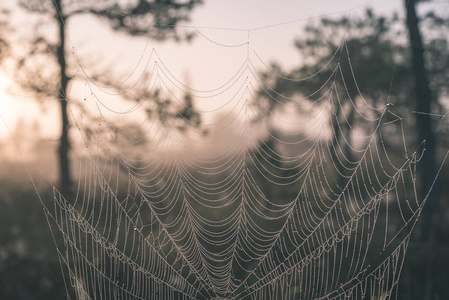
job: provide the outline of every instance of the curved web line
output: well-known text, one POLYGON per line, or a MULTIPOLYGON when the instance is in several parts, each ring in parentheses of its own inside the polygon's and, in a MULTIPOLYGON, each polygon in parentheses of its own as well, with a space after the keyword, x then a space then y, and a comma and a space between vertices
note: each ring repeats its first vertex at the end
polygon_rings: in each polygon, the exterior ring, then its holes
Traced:
MULTIPOLYGON (((152 215, 154 215, 159 223, 165 230, 169 238, 175 246, 181 255, 187 262, 192 269, 192 271, 206 282, 211 282, 210 276, 206 275, 207 280, 204 279, 202 274, 199 273, 197 269, 193 266, 185 256, 184 252, 177 246, 177 244, 170 234, 168 230, 166 230, 166 226, 159 217, 159 215, 155 212, 153 207, 151 201, 147 199, 144 191, 140 188, 140 184, 139 183, 133 175, 131 175, 131 179, 134 183, 136 185, 137 189, 140 194, 146 201, 149 205, 147 206, 150 208, 152 215)), ((132 173, 130 168, 126 162, 122 159, 121 163, 122 162, 129 173, 130 174, 132 173)), ((108 122, 104 118, 98 105, 97 104, 97 108, 105 123, 108 124, 108 122)), ((117 148, 116 148, 120 156, 122 156, 121 151, 117 148)), ((214 287, 212 284, 209 288, 213 289, 214 291, 214 287)), ((112 139, 112 136, 109 130, 108 130, 110 136, 112 139)), ((109 125, 108 128, 109 129, 109 125)))
MULTIPOLYGON (((298 248, 302 246, 303 244, 307 244, 307 239, 314 234, 315 230, 317 230, 322 223, 325 219, 327 215, 328 215, 341 199, 343 194, 351 183, 359 168, 371 144, 375 137, 375 134, 380 126, 381 122, 379 121, 374 133, 371 134, 371 139, 358 163, 346 185, 342 190, 339 196, 328 212, 323 218, 315 227, 310 233, 308 237, 305 238, 303 243, 298 248)), ((282 228, 277 235, 275 242, 271 245, 270 249, 260 260, 254 271, 249 274, 246 278, 235 290, 236 290, 254 273, 258 266, 262 264, 267 259, 274 249, 275 245, 278 243, 283 231, 287 230, 287 226, 289 219, 293 217, 294 208, 292 209, 288 216, 288 217, 284 224, 282 228)), ((306 179, 298 195, 295 199, 295 202, 299 202, 301 197, 300 197, 302 190, 305 185, 306 179)), ((307 172, 307 177, 309 177, 311 173, 307 172)), ((385 113, 386 109, 385 109, 382 115, 385 113)), ((238 298, 238 295, 234 296, 238 298)))

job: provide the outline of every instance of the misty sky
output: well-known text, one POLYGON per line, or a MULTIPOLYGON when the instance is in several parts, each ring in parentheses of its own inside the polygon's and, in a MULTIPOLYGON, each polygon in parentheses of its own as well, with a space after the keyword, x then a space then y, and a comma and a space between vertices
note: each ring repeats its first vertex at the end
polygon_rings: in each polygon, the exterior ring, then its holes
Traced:
MULTIPOLYGON (((402 12, 402 0, 391 1, 381 0, 368 1, 364 0, 339 0, 326 1, 322 0, 306 1, 281 0, 273 1, 247 0, 205 0, 203 5, 193 12, 191 20, 187 25, 196 27, 181 28, 180 31, 197 33, 197 37, 190 43, 178 44, 174 42, 156 43, 150 40, 148 48, 154 48, 168 69, 181 81, 187 81, 190 86, 203 90, 211 89, 227 81, 237 71, 248 55, 255 61, 254 50, 267 63, 273 61, 279 62, 285 68, 298 65, 300 58, 293 45, 295 37, 300 35, 302 27, 324 15, 339 17, 360 14, 368 7, 372 7, 377 13, 389 14, 395 11, 402 12), (289 24, 279 26, 269 27, 248 33, 245 30, 283 23, 289 24), (236 47, 225 46, 243 44, 250 41, 249 51, 246 46, 236 47), (241 30, 222 30, 209 28, 243 29, 241 30)), ((94 17, 81 16, 75 18, 68 24, 69 47, 73 47, 75 55, 69 58, 73 60, 80 59, 81 65, 88 64, 100 57, 104 65, 109 64, 125 73, 134 67, 144 52, 148 38, 129 38, 124 35, 111 32, 106 25, 94 17)), ((33 119, 40 119, 43 133, 47 136, 56 137, 59 131, 59 117, 57 113, 57 106, 50 102, 43 106, 38 106, 31 98, 15 96, 1 92, 1 101, 0 112, 11 129, 13 129, 18 119, 22 118, 31 123, 33 119)), ((10 81, 5 70, 0 76, 0 90, 5 91, 10 81)), ((22 22, 27 25, 26 14, 17 14, 13 21, 20 31, 22 22)), ((74 95, 83 93, 82 83, 74 87, 74 95)), ((5 125, 0 124, 0 134, 4 136, 7 132, 5 125)), ((27 94, 16 89, 8 90, 27 97, 27 94)), ((209 102, 197 103, 200 107, 211 107, 209 102)))

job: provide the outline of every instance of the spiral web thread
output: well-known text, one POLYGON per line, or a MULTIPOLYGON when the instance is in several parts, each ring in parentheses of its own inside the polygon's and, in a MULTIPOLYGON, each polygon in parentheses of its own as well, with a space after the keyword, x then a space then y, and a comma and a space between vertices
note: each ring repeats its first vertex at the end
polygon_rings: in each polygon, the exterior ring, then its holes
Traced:
MULTIPOLYGON (((360 93, 355 100, 348 94, 348 84, 357 87, 356 74, 346 79, 338 60, 344 57, 350 62, 350 54, 344 42, 326 67, 332 69, 331 75, 314 94, 289 97, 272 89, 258 71, 271 71, 249 41, 242 43, 226 44, 213 39, 214 28, 186 27, 217 47, 245 48, 241 66, 220 86, 203 90, 195 89, 174 76, 165 60, 149 42, 132 74, 121 82, 126 94, 142 86, 156 93, 125 108, 115 105, 110 97, 117 93, 117 87, 102 87, 89 77, 74 48, 73 57, 78 63, 77 79, 85 83, 85 97, 81 105, 74 105, 70 93, 60 101, 67 101, 82 149, 78 161, 78 182, 76 196, 66 200, 55 187, 53 203, 43 201, 45 214, 53 233, 66 284, 68 298, 75 299, 394 299, 410 235, 426 201, 417 196, 416 166, 422 152, 422 146, 414 153, 407 151, 404 131, 400 131, 403 148, 399 154, 384 142, 390 128, 402 128, 402 120, 383 99, 370 102, 360 93), (190 110, 181 99, 184 92, 213 104, 211 109, 198 109, 202 116, 223 112, 213 122, 181 132, 178 122, 192 122, 181 115, 167 119, 149 118, 146 112, 151 111, 163 116, 163 109, 176 112, 179 107, 190 110), (295 121, 257 105, 262 96, 268 98, 287 111, 300 112, 295 121), (261 123, 254 121, 260 115, 281 124, 276 132, 268 131, 268 139, 260 134, 261 123), (363 124, 362 132, 346 116, 349 105, 363 124), (87 110, 99 124, 93 126, 84 120, 87 110), (344 138, 343 126, 358 140, 354 143, 344 138), (131 129, 116 126, 117 120, 125 124, 139 124, 131 129), (337 135, 343 136, 340 143, 329 142, 337 135), (267 145, 268 140, 275 140, 279 147, 267 145), (333 112, 343 111, 343 118, 338 119, 333 112), (175 99, 161 106, 165 99, 175 99)), ((302 78, 283 79, 293 81, 314 80, 318 73, 302 78)))

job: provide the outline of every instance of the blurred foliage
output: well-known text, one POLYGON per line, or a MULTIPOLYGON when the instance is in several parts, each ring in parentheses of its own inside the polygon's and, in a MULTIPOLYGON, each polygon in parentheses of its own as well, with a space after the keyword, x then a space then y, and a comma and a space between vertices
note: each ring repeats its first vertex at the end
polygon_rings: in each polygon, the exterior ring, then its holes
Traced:
MULTIPOLYGON (((347 143, 351 144, 351 134, 356 126, 369 134, 372 130, 360 114, 353 111, 357 108, 360 112, 359 103, 367 103, 371 107, 380 111, 387 104, 393 104, 388 109, 396 114, 384 116, 385 122, 401 117, 402 126, 398 121, 387 129, 382 128, 382 139, 389 151, 396 154, 392 161, 400 159, 403 153, 402 124, 404 128, 409 149, 415 149, 420 142, 416 142, 416 117, 413 112, 415 105, 414 76, 411 63, 411 54, 405 22, 394 15, 390 17, 378 16, 368 9, 363 16, 335 19, 323 18, 319 22, 308 25, 301 37, 296 40, 295 45, 303 62, 290 70, 283 70, 277 63, 272 63, 269 70, 261 73, 264 85, 254 105, 260 113, 259 120, 270 122, 272 112, 280 109, 286 104, 297 100, 314 103, 329 92, 329 87, 335 86, 334 92, 338 94, 338 103, 332 107, 330 122, 334 133, 331 143, 340 145, 343 153, 336 153, 332 156, 342 156, 353 159, 347 143)), ((445 299, 449 297, 448 278, 449 258, 449 204, 445 200, 449 195, 448 188, 442 185, 438 202, 438 210, 433 217, 442 219, 438 231, 436 244, 423 243, 423 237, 415 234, 405 263, 398 298, 403 299, 445 299)), ((420 25, 424 41, 426 64, 431 91, 437 102, 430 112, 441 116, 448 112, 447 101, 449 82, 449 16, 440 16, 439 12, 430 12, 422 18, 420 25)), ((441 154, 445 153, 448 143, 448 127, 449 123, 447 118, 435 118, 434 129, 441 154)), ((448 180, 448 168, 447 163, 437 183, 441 184, 448 180)), ((272 144, 272 148, 276 147, 276 140, 269 137, 265 144, 272 144)), ((440 155, 437 159, 437 164, 441 163, 440 155)))
POLYGON ((9 25, 9 11, 0 8, 0 63, 9 53, 9 42, 6 37, 5 32, 7 32, 11 29, 9 25))
MULTIPOLYGON (((132 36, 146 36, 150 35, 153 40, 160 40, 173 39, 177 41, 190 40, 193 36, 180 33, 174 25, 188 20, 192 9, 202 4, 202 0, 176 1, 146 1, 148 0, 126 2, 111 0, 104 0, 94 3, 90 1, 50 0, 20 0, 19 5, 28 13, 38 15, 31 36, 21 35, 21 55, 17 59, 16 81, 20 84, 22 88, 34 93, 38 99, 48 97, 61 98, 67 91, 62 94, 57 93, 63 79, 67 81, 65 85, 74 78, 73 70, 77 67, 77 63, 73 56, 69 55, 69 46, 65 40, 65 32, 70 29, 69 20, 77 16, 86 15, 94 15, 105 21, 112 30, 122 32, 132 36), (59 27, 63 30, 57 35, 48 33, 59 27)), ((92 79, 98 80, 99 85, 105 82, 120 89, 119 74, 114 74, 111 68, 107 70, 87 70, 89 74, 95 73, 102 74, 102 78, 94 75, 92 79)), ((98 67, 98 60, 91 64, 98 67)), ((123 87, 124 90, 130 87, 123 87)))
MULTIPOLYGON (((336 85, 339 96, 340 104, 333 112, 343 132, 348 135, 350 129, 345 126, 345 118, 352 117, 353 123, 363 128, 363 119, 352 111, 352 106, 357 106, 357 102, 367 102, 370 106, 380 109, 388 103, 395 105, 389 109, 399 114, 408 130, 407 134, 413 139, 414 116, 409 108, 413 106, 413 74, 411 68, 410 53, 404 21, 396 15, 390 17, 378 16, 369 8, 364 15, 347 18, 335 19, 323 18, 317 23, 312 23, 305 27, 304 33, 294 42, 303 63, 289 70, 284 70, 274 62, 269 66, 271 70, 260 73, 265 87, 260 93, 255 105, 259 112, 275 111, 292 100, 294 96, 313 102, 329 92, 326 86, 336 85), (334 71, 339 64, 341 70, 334 71)), ((426 60, 432 91, 440 100, 433 113, 444 115, 447 109, 443 103, 448 94, 449 80, 448 20, 435 13, 429 13, 422 19, 426 53, 426 60)), ((400 147, 399 131, 386 135, 387 141, 400 147)), ((447 122, 438 122, 438 128, 447 131, 447 122)), ((394 119, 390 114, 384 117, 394 119)), ((259 118, 268 115, 264 112, 259 118)), ((446 138, 442 138, 446 144, 446 138)))
MULTIPOLYGON (((183 40, 190 40, 193 36, 189 34, 180 35, 176 26, 179 22, 188 21, 192 9, 203 3, 201 0, 175 1, 177 0, 157 1, 143 0, 128 2, 109 0, 98 1, 94 3, 89 1, 53 0, 19 0, 19 4, 27 13, 39 15, 32 35, 26 39, 21 39, 25 49, 20 55, 15 54, 17 60, 15 81, 25 90, 33 93, 37 99, 51 98, 58 100, 62 122, 59 149, 59 188, 65 196, 71 197, 73 190, 72 170, 70 156, 71 145, 70 134, 71 123, 68 112, 68 102, 76 102, 76 96, 70 95, 69 83, 75 79, 75 68, 79 67, 79 59, 69 55, 68 49, 69 45, 66 37, 69 26, 69 20, 80 15, 92 15, 106 21, 110 29, 128 34, 130 36, 150 36, 155 40, 161 41, 166 39, 183 40), (48 34, 54 30, 56 34, 48 34)), ((117 84, 120 80, 109 70, 103 71, 103 77, 123 95, 134 87, 117 84)), ((150 93, 145 90, 143 94, 149 94, 149 100, 155 100, 150 93)), ((141 100, 141 94, 132 99, 141 100)), ((167 118, 167 114, 161 114, 161 119, 167 118)), ((105 81, 97 81, 94 85, 105 81)), ((93 118, 96 123, 99 119, 93 118)), ((98 61, 92 65, 97 66, 98 61)), ((125 98, 131 98, 128 94, 125 98)), ((72 45, 72 55, 74 50, 72 45)))
MULTIPOLYGON (((25 180, 11 179, 7 180, 4 176, 0 181, 0 299, 34 300, 43 299, 63 299, 67 296, 61 274, 61 269, 55 247, 42 207, 30 182, 25 180)), ((51 199, 51 190, 43 188, 40 192, 44 198, 51 199)), ((7 165, 3 162, 2 167, 18 168, 16 164, 7 165)))

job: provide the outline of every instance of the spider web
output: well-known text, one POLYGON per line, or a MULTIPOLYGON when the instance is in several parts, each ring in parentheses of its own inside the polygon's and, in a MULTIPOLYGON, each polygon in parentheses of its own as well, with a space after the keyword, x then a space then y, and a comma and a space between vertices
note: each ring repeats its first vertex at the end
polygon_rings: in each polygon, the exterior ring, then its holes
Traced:
MULTIPOLYGON (((225 28, 185 27, 219 48, 242 48, 241 64, 229 78, 215 88, 196 89, 175 76, 168 63, 149 40, 133 72, 123 78, 119 86, 101 86, 87 71, 74 49, 73 56, 78 64, 77 79, 84 81, 85 97, 79 106, 69 93, 66 98, 79 143, 82 147, 78 160, 78 183, 74 198, 65 199, 55 186, 53 204, 42 201, 46 216, 53 233, 66 284, 68 298, 85 299, 383 299, 394 298, 411 232, 427 199, 418 198, 416 169, 422 150, 408 152, 403 129, 399 134, 404 146, 400 154, 390 149, 384 139, 389 127, 402 128, 402 118, 393 112, 385 99, 377 99, 376 105, 365 99, 358 88, 355 73, 347 79, 339 61, 343 58, 350 62, 350 54, 344 40, 325 68, 332 71, 317 91, 309 95, 285 95, 273 89, 258 71, 262 69, 275 76, 282 76, 269 67, 250 42, 250 34, 290 23, 284 23, 240 30, 248 35, 246 41, 227 44, 214 39, 214 32, 225 28), (197 111, 209 121, 199 127, 178 110, 194 111, 181 97, 186 93, 194 99, 209 103, 206 109, 200 107, 197 111), (114 98, 143 88, 150 92, 132 105, 116 104, 114 98), (346 116, 350 108, 363 122, 364 131, 346 116), (282 112, 258 105, 264 97, 276 103, 282 112), (348 92, 349 83, 358 89, 357 102, 348 92), (275 123, 276 130, 271 130, 260 118, 275 123), (191 125, 188 130, 181 128, 180 121, 191 125), (337 144, 330 142, 337 136, 342 136, 337 144)), ((315 80, 322 71, 302 78, 282 78, 292 82, 315 80)))

